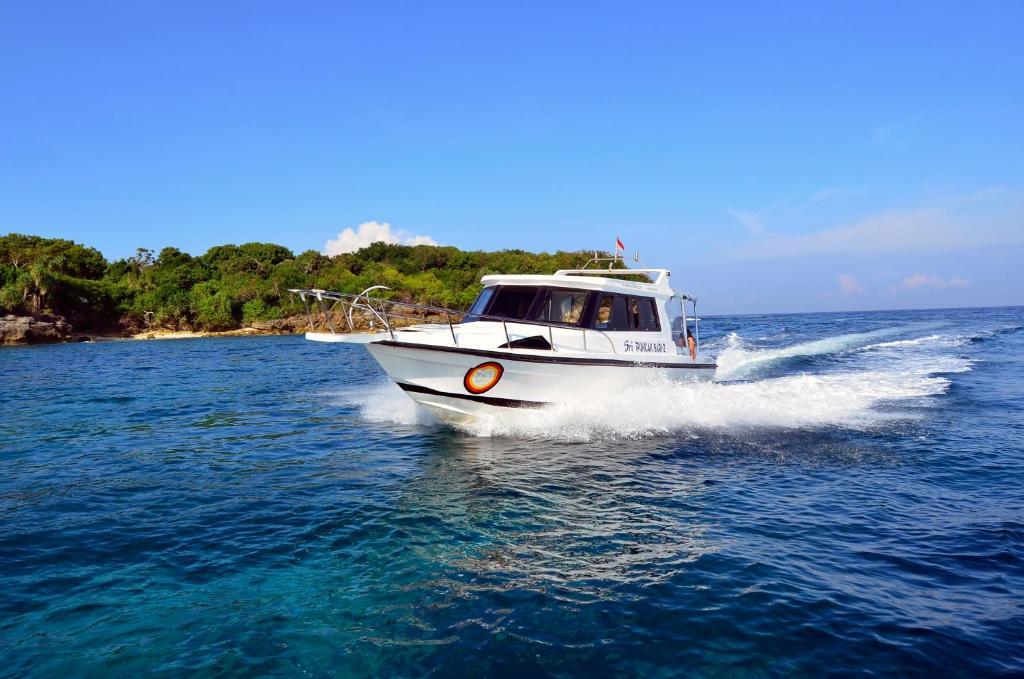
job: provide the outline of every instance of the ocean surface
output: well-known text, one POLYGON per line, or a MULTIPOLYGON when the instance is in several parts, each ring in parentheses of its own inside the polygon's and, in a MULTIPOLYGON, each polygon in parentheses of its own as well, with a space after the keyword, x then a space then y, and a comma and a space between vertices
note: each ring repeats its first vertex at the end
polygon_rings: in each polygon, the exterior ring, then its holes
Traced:
POLYGON ((0 349, 0 676, 338 676, 806 676, 862 674, 912 676, 1024 675, 1024 308, 720 317, 702 319, 701 333, 721 364, 715 384, 645 384, 623 393, 596 394, 545 412, 516 411, 471 433, 438 426, 387 380, 362 347, 308 343, 296 336, 82 344, 0 349))

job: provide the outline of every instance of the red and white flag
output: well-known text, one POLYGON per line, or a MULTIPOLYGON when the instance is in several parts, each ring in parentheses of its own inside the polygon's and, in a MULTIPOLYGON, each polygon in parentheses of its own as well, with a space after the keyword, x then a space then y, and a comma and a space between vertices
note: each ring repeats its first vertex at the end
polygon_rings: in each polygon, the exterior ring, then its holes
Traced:
POLYGON ((617 235, 616 240, 616 254, 620 251, 624 252, 625 251, 625 247, 620 238, 617 235))

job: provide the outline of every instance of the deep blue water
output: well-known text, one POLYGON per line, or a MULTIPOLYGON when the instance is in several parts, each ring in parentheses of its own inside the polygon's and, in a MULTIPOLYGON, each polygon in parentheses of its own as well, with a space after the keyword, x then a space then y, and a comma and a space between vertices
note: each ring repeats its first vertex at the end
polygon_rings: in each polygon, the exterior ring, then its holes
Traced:
POLYGON ((991 675, 1024 671, 1024 308, 704 318, 701 331, 721 360, 720 383, 688 386, 640 385, 634 392, 599 396, 462 434, 434 424, 392 387, 361 347, 320 345, 289 337, 98 343, 1 350, 0 362, 0 676, 221 675, 741 675, 991 675))

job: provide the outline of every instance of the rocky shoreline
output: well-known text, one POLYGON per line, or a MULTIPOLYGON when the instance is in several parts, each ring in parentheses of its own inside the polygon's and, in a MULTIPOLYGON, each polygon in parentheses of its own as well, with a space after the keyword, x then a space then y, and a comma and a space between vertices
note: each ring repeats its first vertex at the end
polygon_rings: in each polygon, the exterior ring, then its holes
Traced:
MULTIPOLYGON (((309 329, 309 319, 304 315, 265 321, 255 321, 246 326, 229 330, 215 331, 184 330, 173 328, 143 328, 126 326, 117 332, 76 332, 63 316, 40 315, 30 316, 7 315, 0 317, 0 346, 16 346, 90 341, 180 339, 215 337, 276 335, 300 334, 309 329)), ((395 323, 396 327, 418 323, 445 323, 444 317, 427 314, 421 320, 403 319, 395 323)), ((370 327, 366 318, 353 319, 356 332, 368 331, 370 327)), ((337 317, 334 321, 339 332, 344 332, 345 322, 337 317)), ((327 330, 326 326, 317 329, 327 330)))
POLYGON ((6 315, 0 318, 0 345, 15 345, 55 343, 73 341, 72 327, 60 316, 26 316, 6 315))
POLYGON ((305 330, 308 324, 306 317, 298 317, 268 321, 257 321, 246 327, 223 331, 197 331, 160 328, 145 329, 127 328, 121 332, 77 333, 63 316, 39 315, 32 316, 16 315, 0 316, 0 346, 16 346, 79 342, 98 340, 118 340, 177 339, 230 336, 279 335, 294 334, 305 330))

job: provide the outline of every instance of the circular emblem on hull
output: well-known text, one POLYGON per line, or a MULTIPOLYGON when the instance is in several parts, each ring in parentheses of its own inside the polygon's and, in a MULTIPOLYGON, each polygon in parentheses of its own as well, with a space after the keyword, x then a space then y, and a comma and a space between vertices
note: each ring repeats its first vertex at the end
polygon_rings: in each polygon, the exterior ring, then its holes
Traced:
POLYGON ((464 386, 467 391, 473 394, 481 394, 493 388, 499 381, 503 373, 503 368, 498 362, 485 362, 468 370, 464 378, 464 386))

